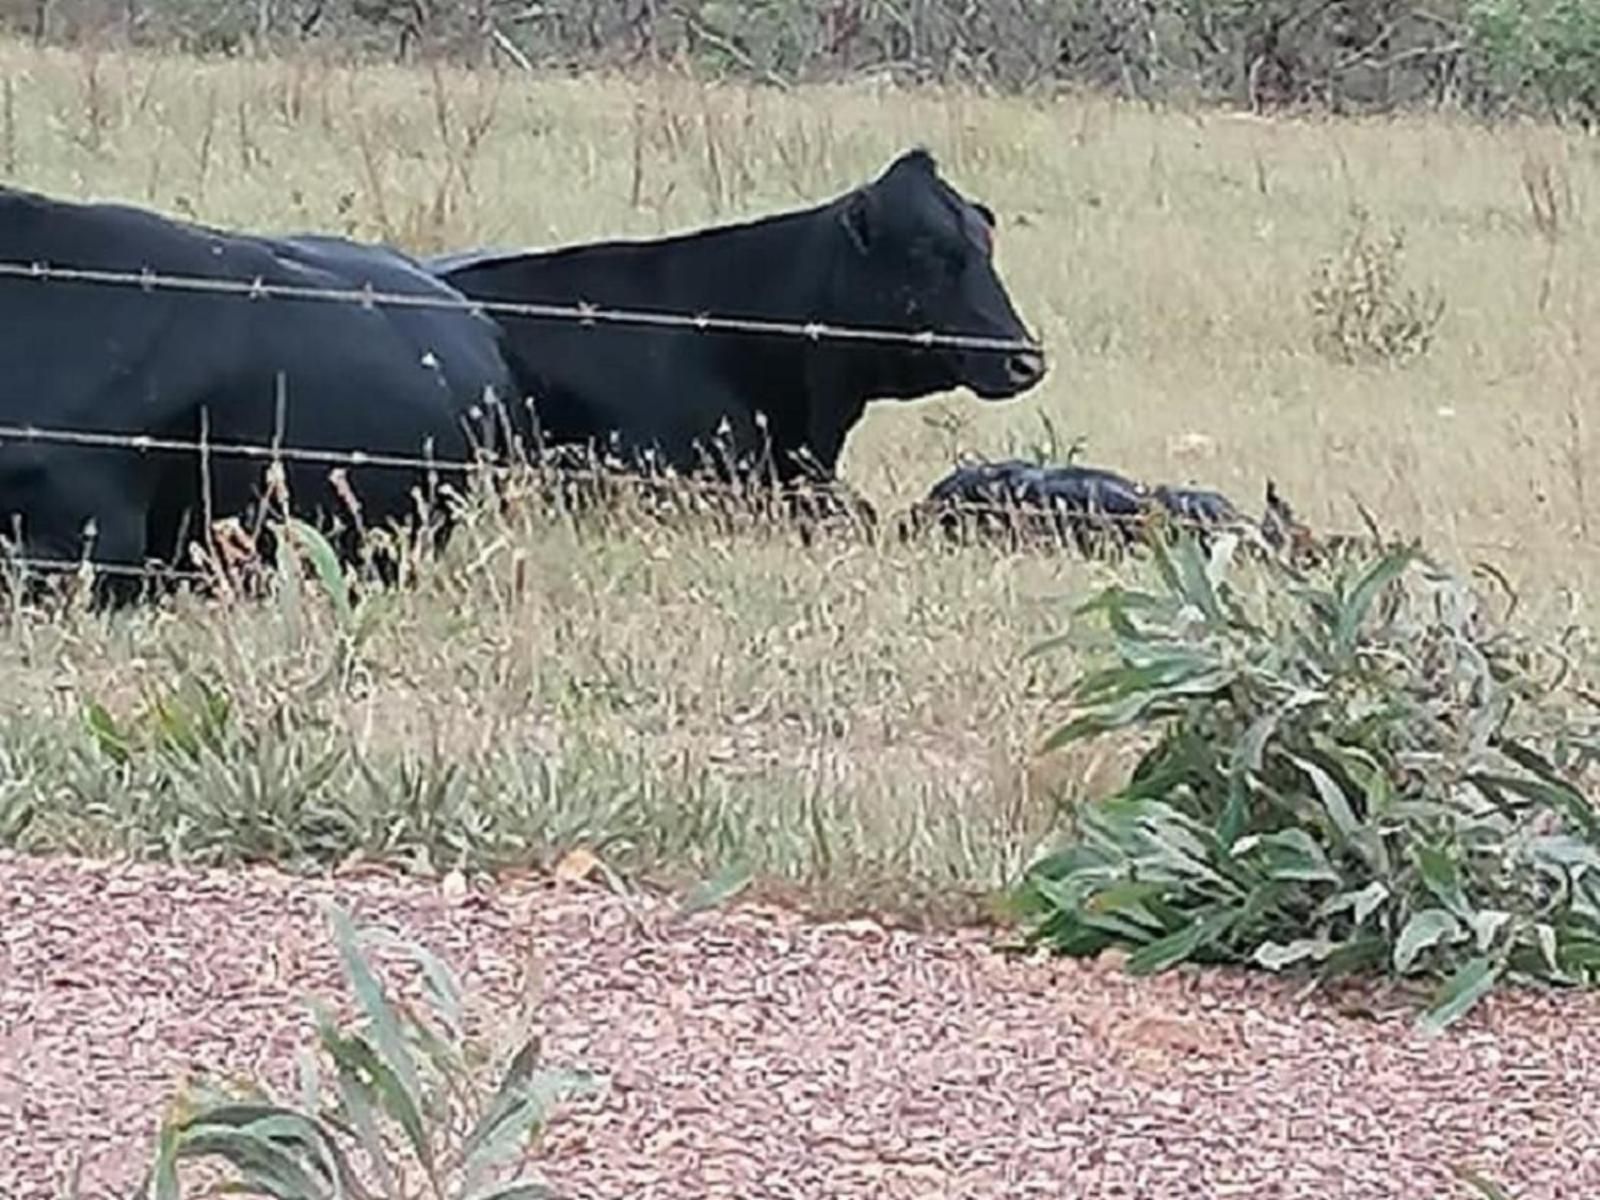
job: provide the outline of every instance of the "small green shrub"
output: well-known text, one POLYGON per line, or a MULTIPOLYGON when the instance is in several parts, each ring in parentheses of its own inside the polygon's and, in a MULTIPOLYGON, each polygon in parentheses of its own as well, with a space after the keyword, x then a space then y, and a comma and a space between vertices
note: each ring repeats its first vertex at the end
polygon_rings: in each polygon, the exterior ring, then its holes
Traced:
POLYGON ((1313 347, 1326 358, 1348 365, 1378 363, 1402 364, 1424 355, 1431 346, 1446 306, 1443 297, 1432 287, 1419 292, 1401 285, 1401 263, 1404 247, 1403 234, 1396 229, 1383 239, 1373 234, 1367 213, 1357 210, 1353 227, 1341 251, 1320 261, 1308 299, 1314 324, 1313 347))
POLYGON ((540 1043, 525 1010, 512 1026, 514 1048, 492 1088, 485 1084, 495 1056, 489 1046, 466 1034, 461 993, 452 973, 424 948, 374 930, 358 935, 347 915, 335 908, 331 915, 343 972, 364 1023, 356 1027, 339 1024, 326 1004, 313 1003, 319 1047, 333 1068, 331 1091, 313 1055, 301 1056, 298 1100, 283 1103, 255 1084, 225 1086, 203 1078, 179 1094, 157 1136, 155 1159, 138 1193, 153 1200, 179 1200, 179 1164, 218 1158, 231 1175, 219 1190, 272 1196, 279 1200, 332 1200, 336 1198, 400 1200, 529 1200, 554 1194, 546 1185, 526 1177, 505 1178, 511 1160, 523 1160, 557 1104, 595 1089, 591 1076, 540 1067, 540 1043), (421 969, 429 1013, 391 998, 362 949, 376 941, 401 951, 421 969))
POLYGON ((1076 713, 1052 738, 1053 746, 1127 729, 1158 734, 1123 791, 1080 809, 1070 841, 1029 868, 1017 894, 1029 940, 1083 956, 1113 945, 1132 947, 1128 969, 1151 973, 1188 960, 1316 969, 1325 977, 1369 968, 1438 982, 1423 1020, 1437 1030, 1459 1017, 1504 976, 1591 985, 1600 971, 1600 817, 1578 788, 1596 742, 1587 730, 1566 725, 1537 672, 1536 647, 1490 626, 1472 590, 1404 548, 1341 570, 1323 585, 1269 564, 1271 587, 1248 591, 1227 578, 1231 547, 1222 542, 1208 562, 1186 537, 1171 554, 1156 546, 1160 589, 1111 587, 1079 611, 1103 619, 1110 641, 1106 664, 1078 678, 1070 694, 1076 713))
POLYGON ((1467 6, 1466 23, 1475 57, 1482 62, 1482 75, 1501 108, 1531 108, 1557 120, 1571 118, 1591 127, 1600 117, 1600 9, 1590 0, 1474 0, 1467 6))

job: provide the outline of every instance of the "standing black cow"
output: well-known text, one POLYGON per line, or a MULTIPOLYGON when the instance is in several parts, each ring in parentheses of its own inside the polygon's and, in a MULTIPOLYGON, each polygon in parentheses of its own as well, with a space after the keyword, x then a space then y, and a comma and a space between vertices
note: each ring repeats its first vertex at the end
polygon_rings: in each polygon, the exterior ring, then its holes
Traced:
MULTIPOLYGON (((0 423, 196 441, 204 429, 210 443, 278 443, 288 447, 464 461, 492 428, 472 425, 487 400, 513 391, 497 325, 467 311, 215 294, 9 276, 0 277, 0 423)), ((0 536, 10 539, 20 526, 22 552, 31 557, 76 559, 82 555, 84 526, 92 521, 91 561, 122 565, 175 558, 181 529, 198 536, 202 518, 246 514, 262 491, 263 462, 220 454, 209 459, 209 492, 202 487, 201 459, 192 453, 67 445, 0 437, 0 536)), ((0 262, 250 280, 272 285, 396 292, 466 304, 465 298, 398 251, 321 236, 274 238, 229 234, 121 205, 64 203, 21 191, 0 190, 0 262)), ((375 527, 415 511, 413 491, 428 475, 416 470, 362 465, 345 472, 365 526, 375 527)), ((286 462, 286 479, 295 508, 304 515, 350 514, 335 492, 327 465, 286 462)), ((346 534, 340 548, 350 554, 355 540, 346 534)))
POLYGON ((994 214, 946 184, 926 150, 903 154, 878 179, 825 205, 759 220, 653 241, 600 243, 538 253, 481 251, 438 257, 427 264, 451 286, 484 301, 664 310, 724 317, 940 332, 1027 343, 1016 350, 970 349, 618 325, 583 326, 568 320, 496 314, 507 332, 513 372, 546 444, 588 444, 687 473, 708 466, 725 474, 751 472, 784 484, 803 477, 832 479, 847 435, 873 398, 913 399, 965 385, 984 399, 1011 398, 1038 384, 1046 371, 1043 357, 1016 312, 992 264, 994 214))

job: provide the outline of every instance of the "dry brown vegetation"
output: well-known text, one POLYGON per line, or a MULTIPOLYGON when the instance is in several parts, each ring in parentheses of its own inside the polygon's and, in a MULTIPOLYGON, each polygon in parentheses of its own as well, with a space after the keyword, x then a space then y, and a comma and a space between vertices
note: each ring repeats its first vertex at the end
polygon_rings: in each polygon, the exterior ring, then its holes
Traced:
MULTIPOLYGON (((419 249, 649 234, 813 202, 866 179, 911 142, 928 143, 956 184, 998 210, 1000 266, 1020 309, 1050 345, 1052 376, 1024 401, 989 407, 966 395, 874 410, 847 446, 845 474, 884 508, 905 507, 963 451, 1016 451, 1044 440, 1043 419, 1087 444, 1085 457, 1142 476, 1217 485, 1255 509, 1270 474, 1316 527, 1356 528, 1355 502, 1460 563, 1494 561, 1522 591, 1524 618, 1550 627, 1588 621, 1582 599, 1600 578, 1587 472, 1596 459, 1594 418, 1600 157, 1592 140, 1532 125, 1483 128, 1451 120, 1282 121, 1146 110, 1089 99, 1031 101, 856 86, 767 91, 666 77, 568 79, 276 62, 220 63, 0 46, 0 165, 5 181, 69 197, 118 198, 232 228, 349 232, 419 249), (1398 354, 1329 354, 1329 303, 1336 337, 1384 346, 1394 311, 1427 327, 1398 354), (1361 289, 1393 268, 1395 309, 1370 305, 1361 289), (1383 258, 1390 231, 1404 234, 1399 257, 1383 258)), ((191 600, 115 620, 19 618, 0 642, 6 689, 0 831, 23 845, 126 846, 207 858, 405 853, 433 867, 550 858, 581 842, 608 859, 705 870, 735 859, 788 878, 896 894, 908 883, 986 887, 1011 876, 1050 828, 1056 801, 1100 789, 1114 762, 1036 758, 1041 716, 1070 659, 1021 660, 1030 644, 1066 623, 1066 605, 1111 569, 1068 560, 842 542, 806 547, 787 534, 632 529, 597 538, 531 513, 513 524, 479 517, 417 588, 381 598, 360 644, 345 641, 314 592, 230 611, 191 600), (150 695, 185 695, 201 679, 232 706, 212 752, 112 751, 82 721, 96 703, 119 731, 171 728, 145 716, 150 695)))

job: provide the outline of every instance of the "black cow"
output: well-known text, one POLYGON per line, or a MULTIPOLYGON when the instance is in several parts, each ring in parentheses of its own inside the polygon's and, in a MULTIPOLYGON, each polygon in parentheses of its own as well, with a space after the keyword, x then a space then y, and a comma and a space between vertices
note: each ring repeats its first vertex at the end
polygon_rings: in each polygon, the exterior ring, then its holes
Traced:
MULTIPOLYGON (((288 447, 465 461, 475 445, 502 430, 492 400, 513 392, 498 325, 468 311, 227 295, 0 276, 0 423, 195 441, 204 433, 210 443, 278 444, 288 447)), ((263 491, 264 462, 220 453, 210 457, 207 490, 197 454, 47 443, 0 436, 0 536, 11 538, 19 525, 23 555, 70 560, 82 557, 84 524, 93 522, 92 561, 126 565, 178 557, 180 532, 203 537, 202 518, 248 514, 263 491)), ((466 303, 461 295, 398 251, 321 236, 274 238, 227 233, 115 204, 72 204, 21 191, 0 190, 0 262, 261 281, 265 284, 394 292, 466 303)), ((345 472, 367 529, 414 512, 413 488, 427 483, 427 472, 356 465, 345 472)), ((327 465, 286 462, 285 475, 294 508, 303 517, 343 515, 347 531, 358 523, 336 493, 327 465)), ((356 540, 346 532, 339 545, 349 555, 356 540)))
POLYGON ((575 322, 490 311, 506 328, 512 368, 546 444, 588 444, 685 473, 709 467, 724 476, 749 472, 777 482, 832 478, 847 435, 873 398, 915 399, 963 385, 986 399, 1012 398, 1037 384, 1045 375, 1045 360, 1014 309, 991 261, 995 218, 988 208, 964 197, 941 178, 933 158, 920 148, 902 155, 878 179, 819 207, 654 241, 615 241, 540 252, 471 252, 429 259, 428 266, 453 287, 484 301, 662 310, 694 315, 937 332, 1024 342, 1022 350, 954 349, 877 341, 845 342, 766 334, 575 322))
POLYGON ((936 524, 951 538, 971 534, 986 537, 1000 536, 1013 543, 1025 541, 1071 542, 1085 555, 1126 548, 1142 540, 1157 514, 1165 514, 1167 529, 1182 528, 1194 533, 1202 546, 1209 546, 1212 532, 1227 527, 1243 532, 1248 525, 1229 498, 1213 490, 1162 485, 1153 488, 1107 469, 1075 465, 1051 466, 1016 460, 965 464, 938 481, 901 527, 903 533, 914 534, 936 524))
POLYGON ((914 507, 901 532, 915 535, 935 525, 956 541, 970 535, 986 538, 998 536, 1009 542, 1070 541, 1085 555, 1112 546, 1126 546, 1137 539, 1153 499, 1146 487, 1108 469, 1074 465, 1046 466, 1015 459, 967 464, 957 468, 933 486, 926 499, 914 507))

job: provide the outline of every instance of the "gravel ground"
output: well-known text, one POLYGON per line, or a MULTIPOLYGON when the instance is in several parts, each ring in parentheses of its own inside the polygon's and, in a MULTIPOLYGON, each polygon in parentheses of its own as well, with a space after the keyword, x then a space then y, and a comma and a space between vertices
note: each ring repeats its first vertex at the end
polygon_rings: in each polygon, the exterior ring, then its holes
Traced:
POLYGON ((1493 1174, 1517 1197, 1600 1197, 1600 1001, 1532 992, 1500 996, 1437 1042, 1413 1033, 1403 1009, 1367 991, 1305 997, 1286 982, 1249 974, 1183 971, 1153 980, 1129 980, 1110 964, 1004 960, 987 948, 985 934, 914 935, 862 921, 818 925, 756 905, 676 920, 669 905, 577 887, 512 882, 488 894, 378 877, 316 884, 262 871, 230 874, 0 856, 0 1197, 62 1197, 71 1160, 81 1152, 84 1195, 125 1194, 146 1163, 160 1108, 186 1067, 199 1062, 282 1077, 289 1052, 309 1034, 300 997, 343 993, 317 902, 334 895, 357 914, 421 939, 489 998, 508 1003, 530 948, 544 973, 546 1047, 554 1060, 605 1072, 610 1090, 567 1109, 550 1130, 544 1171, 567 1195, 589 1197, 1337 1197, 1388 1198, 1466 1195, 1443 1171, 1454 1160, 1493 1174))

